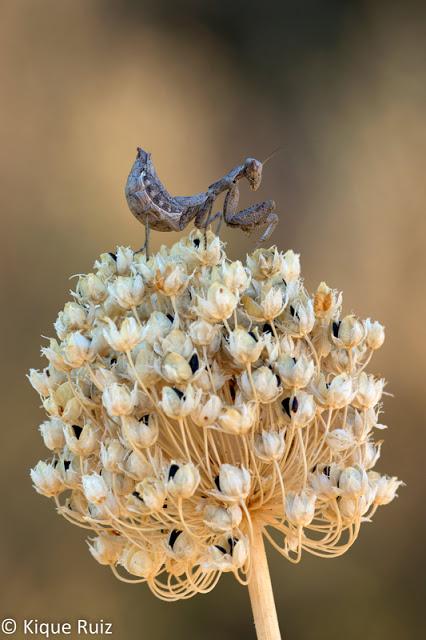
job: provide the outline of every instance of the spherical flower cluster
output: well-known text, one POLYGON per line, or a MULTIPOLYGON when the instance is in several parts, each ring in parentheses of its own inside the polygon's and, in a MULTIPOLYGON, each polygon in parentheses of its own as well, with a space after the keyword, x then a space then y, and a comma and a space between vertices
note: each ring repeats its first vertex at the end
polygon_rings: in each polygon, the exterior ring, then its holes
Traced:
POLYGON ((43 371, 30 370, 29 377, 49 417, 39 428, 52 460, 39 462, 30 473, 37 492, 54 499, 59 513, 71 522, 94 533, 88 544, 92 556, 123 581, 146 582, 158 597, 168 599, 186 598, 212 589, 223 572, 232 572, 243 585, 249 580, 254 525, 289 561, 299 562, 303 550, 325 558, 340 555, 352 545, 363 521, 369 521, 379 505, 390 503, 401 482, 372 470, 380 454, 381 442, 374 442, 374 430, 385 428, 378 423, 384 382, 365 371, 373 352, 383 344, 384 330, 380 323, 341 315, 342 296, 322 282, 313 296, 308 295, 301 282, 299 258, 292 250, 282 254, 276 248, 256 250, 245 262, 228 260, 219 237, 195 231, 147 260, 145 254, 122 247, 97 259, 92 273, 80 276, 74 294, 54 323, 57 336, 42 351, 50 363, 43 371))

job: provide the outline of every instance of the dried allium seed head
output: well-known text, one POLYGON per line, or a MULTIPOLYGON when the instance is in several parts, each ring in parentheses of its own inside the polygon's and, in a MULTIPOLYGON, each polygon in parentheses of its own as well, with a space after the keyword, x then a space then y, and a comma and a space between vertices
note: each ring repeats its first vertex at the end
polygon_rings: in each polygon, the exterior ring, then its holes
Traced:
POLYGON ((304 550, 326 558, 342 554, 356 540, 360 523, 394 498, 401 481, 372 470, 380 454, 381 442, 373 442, 380 406, 384 383, 364 371, 372 354, 384 341, 384 329, 379 323, 350 316, 340 319, 342 296, 322 282, 313 297, 308 295, 301 282, 299 255, 260 248, 243 263, 228 261, 221 241, 211 233, 192 232, 169 249, 164 247, 151 259, 122 246, 113 254, 104 254, 96 261, 93 272, 79 278, 73 301, 66 304, 55 324, 57 336, 43 352, 50 362, 43 372, 31 370, 28 378, 41 397, 49 418, 39 427, 45 444, 54 456, 50 463, 40 461, 30 473, 37 492, 55 499, 61 515, 95 532, 88 545, 94 558, 124 580, 146 581, 155 594, 164 599, 184 598, 211 590, 222 572, 231 572, 246 585, 250 571, 253 518, 273 545, 290 561, 299 561, 304 550))

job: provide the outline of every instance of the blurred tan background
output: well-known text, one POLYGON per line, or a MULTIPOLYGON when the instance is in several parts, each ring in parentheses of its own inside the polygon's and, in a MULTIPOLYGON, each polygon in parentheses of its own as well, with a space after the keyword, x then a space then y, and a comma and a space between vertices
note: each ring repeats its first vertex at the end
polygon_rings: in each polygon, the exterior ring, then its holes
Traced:
MULTIPOLYGON (((165 604, 155 599, 145 587, 122 585, 90 558, 82 531, 57 518, 52 503, 33 492, 27 470, 46 454, 37 428, 43 417, 37 396, 24 377, 29 367, 40 367, 40 334, 52 335, 52 323, 67 297, 70 274, 88 271, 97 255, 119 244, 142 245, 143 229, 128 212, 122 188, 138 144, 153 152, 157 170, 171 192, 181 195, 199 191, 248 155, 264 158, 280 144, 284 148, 267 166, 259 198, 275 198, 282 219, 273 239, 282 250, 291 247, 301 253, 306 286, 312 290, 321 279, 344 292, 345 310, 380 319, 387 327, 387 341, 370 368, 389 380, 385 422, 389 425, 379 469, 401 477, 408 483, 394 503, 378 512, 374 523, 365 525, 356 546, 342 558, 328 561, 307 557, 296 567, 270 551, 277 605, 285 637, 292 640, 398 640, 424 637, 425 513, 425 362, 426 102, 425 16, 421 2, 262 1, 204 2, 174 0, 4 0, 0 3, 1 175, 2 266, 1 273, 2 392, 0 574, 0 616, 72 621, 80 617, 111 620, 118 640, 240 639, 254 637, 246 591, 227 576, 212 593, 183 603, 165 604)), ((243 256, 255 242, 238 232, 224 231, 232 257, 243 256)), ((173 240, 163 234, 154 234, 153 245, 173 240)), ((254 195, 244 191, 243 205, 254 195)))

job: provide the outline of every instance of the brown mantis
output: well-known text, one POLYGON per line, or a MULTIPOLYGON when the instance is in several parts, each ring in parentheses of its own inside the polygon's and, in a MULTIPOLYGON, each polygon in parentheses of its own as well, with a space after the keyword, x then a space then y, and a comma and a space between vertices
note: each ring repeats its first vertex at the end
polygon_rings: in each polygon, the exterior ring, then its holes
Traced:
POLYGON ((134 216, 145 225, 146 235, 144 249, 148 254, 149 236, 150 228, 162 231, 181 231, 193 220, 197 228, 206 229, 217 218, 223 219, 228 226, 235 227, 250 232, 256 228, 266 228, 258 242, 262 242, 270 237, 278 221, 278 215, 274 213, 275 202, 271 200, 260 202, 238 212, 239 194, 238 180, 245 178, 252 190, 257 190, 261 184, 263 163, 253 158, 248 158, 241 164, 235 167, 224 176, 209 186, 207 190, 192 196, 171 196, 158 177, 151 158, 151 154, 138 147, 136 159, 129 174, 125 189, 125 193, 128 205, 134 216), (226 192, 222 211, 212 215, 212 209, 215 201, 222 192, 226 192))

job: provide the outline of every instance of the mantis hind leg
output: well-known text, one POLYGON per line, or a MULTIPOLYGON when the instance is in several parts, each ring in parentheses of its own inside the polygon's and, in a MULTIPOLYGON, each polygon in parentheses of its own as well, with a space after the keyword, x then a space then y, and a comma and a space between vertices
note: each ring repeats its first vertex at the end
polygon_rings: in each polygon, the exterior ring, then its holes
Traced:
POLYGON ((149 256, 149 248, 150 228, 148 216, 145 221, 145 246, 144 244, 146 260, 148 260, 149 256))
POLYGON ((147 261, 149 257, 149 242, 150 230, 149 221, 147 217, 144 222, 145 230, 145 241, 142 247, 136 251, 134 252, 136 253, 140 253, 145 252, 146 258, 147 261))

